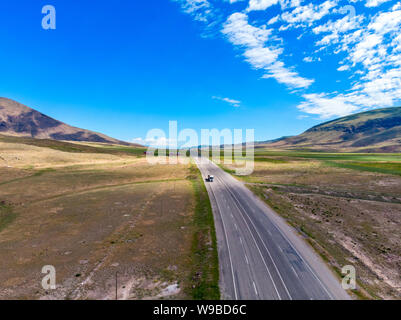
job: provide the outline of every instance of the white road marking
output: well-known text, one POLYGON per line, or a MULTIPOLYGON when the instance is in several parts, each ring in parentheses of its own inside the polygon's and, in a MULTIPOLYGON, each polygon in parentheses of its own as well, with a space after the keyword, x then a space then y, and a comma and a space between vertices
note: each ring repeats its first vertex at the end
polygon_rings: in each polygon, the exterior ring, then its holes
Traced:
MULTIPOLYGON (((275 221, 271 220, 273 221, 271 221, 274 227, 274 233, 278 232, 290 245, 294 250, 299 257, 301 259, 312 274, 314 276, 331 299, 333 299, 333 298, 332 294, 328 291, 326 287, 316 274, 312 268, 309 264, 298 251, 296 247, 293 244, 288 238, 286 234, 277 226, 275 221)), ((218 170, 219 170, 216 165, 212 162, 211 161, 207 161, 202 165, 202 169, 207 170, 211 170, 210 166, 215 166, 217 171, 218 170)), ((227 176, 228 177, 233 178, 228 174, 223 172, 221 175, 223 179, 227 176)), ((262 209, 259 205, 257 209, 264 213, 264 209, 262 209)), ((252 225, 254 225, 252 221, 245 212, 246 215, 252 225)), ((198 159, 195 159, 198 165, 200 163, 198 159)), ((249 199, 245 198, 245 201, 247 204, 249 199)), ((262 240, 263 245, 266 247, 264 241, 262 240)), ((269 232, 270 236, 272 235, 270 231, 265 230, 269 232)), ((234 291, 235 289, 235 281, 233 281, 234 283, 234 291)), ((258 235, 258 231, 256 228, 255 230, 258 235)), ((228 187, 226 185, 226 188, 230 191, 228 187)), ((211 185, 210 189, 214 188, 211 185)), ((243 209, 243 206, 240 202, 240 204, 243 209)), ((233 215, 231 212, 231 217, 233 217, 233 215)), ((244 219, 243 215, 241 214, 242 218, 244 219)), ((225 184, 223 180, 223 182, 223 186, 225 184)), ((230 259, 230 263, 232 264, 232 262, 230 259)), ((227 239, 227 234, 226 236, 226 241, 227 239)), ((211 189, 212 193, 214 192, 211 189)), ((223 224, 224 226, 224 222, 223 220, 223 224)), ((281 276, 279 272, 280 278, 281 276)), ((249 228, 248 224, 247 227, 249 228)), ((251 236, 253 237, 252 233, 251 236)), ((249 190, 248 193, 250 193, 249 190)), ((214 198, 216 198, 215 195, 214 198)), ((227 199, 224 200, 227 201, 227 199)), ((237 294, 237 292, 234 293, 237 294)), ((236 204, 235 205, 238 207, 236 204)), ((252 210, 253 212, 253 207, 252 210)), ((274 260, 273 263, 274 265, 274 260)))
POLYGON ((258 295, 258 292, 256 288, 255 282, 253 282, 253 284, 256 295, 258 295))
MULTIPOLYGON (((247 216, 254 228, 257 234, 268 254, 284 287, 288 296, 289 296, 290 300, 292 300, 291 294, 290 294, 288 289, 271 255, 271 254, 261 236, 260 235, 251 219, 247 216)), ((241 216, 247 227, 252 237, 261 257, 267 271, 272 282, 276 292, 280 300, 282 299, 278 291, 275 283, 266 262, 258 245, 255 239, 247 221, 245 219, 243 214, 241 214, 241 216)), ((231 190, 229 189, 224 181, 222 181, 222 183, 227 189, 230 194, 235 201, 234 202, 235 206, 238 208, 239 212, 245 212, 246 215, 246 211, 231 190), (239 207, 235 202, 236 201, 242 207, 242 211, 239 207)))
POLYGON ((235 300, 238 300, 238 296, 237 291, 235 278, 234 274, 234 270, 232 261, 230 248, 228 240, 227 232, 226 231, 226 227, 223 216, 221 213, 221 211, 216 197, 214 194, 212 187, 210 189, 215 199, 215 201, 217 205, 217 209, 219 210, 223 226, 225 236, 225 240, 226 240, 229 258, 231 270, 232 279, 234 288, 235 300))
POLYGON ((247 264, 249 265, 249 263, 246 253, 245 255, 245 259, 247 264))
POLYGON ((294 266, 290 265, 292 270, 297 277, 299 278, 299 277, 297 273, 293 267, 294 266))
POLYGON ((334 298, 320 279, 313 270, 311 266, 309 264, 303 257, 292 243, 281 229, 276 225, 274 221, 271 221, 273 224, 275 228, 283 237, 289 244, 294 251, 295 251, 298 256, 304 263, 311 273, 320 284, 321 286, 330 298, 332 300, 334 300, 334 298))

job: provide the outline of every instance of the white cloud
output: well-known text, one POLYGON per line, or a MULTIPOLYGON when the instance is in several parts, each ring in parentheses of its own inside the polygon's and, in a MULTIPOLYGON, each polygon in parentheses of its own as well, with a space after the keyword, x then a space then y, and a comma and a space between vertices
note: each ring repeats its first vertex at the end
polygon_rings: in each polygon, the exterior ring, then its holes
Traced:
POLYGON ((339 71, 345 71, 350 69, 350 66, 348 65, 343 65, 338 68, 336 69, 339 71))
POLYGON ((262 10, 266 10, 267 8, 279 3, 279 0, 250 0, 249 3, 249 5, 247 11, 262 10))
POLYGON ((167 146, 174 145, 176 144, 176 140, 167 138, 165 137, 152 138, 144 139, 140 137, 132 139, 132 142, 153 147, 163 147, 167 146))
POLYGON ((283 51, 279 49, 276 49, 273 50, 267 47, 258 47, 250 49, 249 49, 245 51, 244 55, 246 59, 254 68, 258 69, 262 69, 272 65, 278 60, 279 54, 283 51))
POLYGON ((274 24, 279 21, 280 16, 278 16, 280 15, 276 16, 270 19, 267 24, 269 25, 274 24))
POLYGON ((212 99, 214 99, 226 102, 227 103, 228 103, 234 107, 240 107, 241 101, 225 97, 226 98, 215 96, 213 96, 212 99))
POLYGON ((309 26, 314 22, 319 20, 330 13, 332 8, 334 8, 337 4, 338 0, 328 0, 319 5, 315 5, 311 3, 307 4, 308 5, 300 6, 296 7, 293 11, 289 12, 284 12, 281 16, 282 20, 289 24, 283 29, 290 27, 294 27, 309 26))
POLYGON ((359 109, 358 107, 348 102, 344 97, 340 96, 331 98, 326 96, 326 94, 322 93, 320 94, 304 94, 303 97, 306 101, 302 102, 298 107, 301 111, 311 114, 318 115, 323 119, 328 118, 335 116, 345 116, 359 109))
POLYGON ((317 61, 321 61, 321 58, 319 57, 307 56, 303 58, 303 61, 307 63, 311 63, 317 61))
POLYGON ((286 85, 293 88, 308 88, 314 81, 314 80, 301 77, 294 71, 292 71, 285 67, 283 62, 277 60, 275 63, 265 69, 268 71, 262 78, 275 78, 278 82, 286 85))
POLYGON ((382 4, 383 3, 390 1, 391 0, 367 0, 365 6, 368 7, 376 7, 382 4))
POLYGON ((368 26, 368 29, 372 30, 380 34, 384 34, 390 32, 396 31, 399 35, 401 19, 401 7, 396 5, 390 11, 386 12, 379 13, 368 26))
MULTIPOLYGON (((246 10, 224 16, 216 13, 211 3, 216 4, 211 0, 175 0, 186 4, 186 11, 196 19, 203 16, 220 29, 230 42, 240 50, 243 58, 255 69, 263 71, 263 78, 272 78, 302 94, 304 100, 298 107, 302 112, 318 115, 323 118, 340 116, 370 108, 392 106, 401 101, 401 2, 395 1, 391 4, 380 6, 390 0, 351 0, 352 6, 345 0, 324 0, 318 3, 308 0, 249 0, 246 10), (324 60, 326 54, 338 59, 338 66, 333 68, 332 72, 343 72, 349 70, 345 75, 349 77, 349 88, 341 92, 311 92, 307 90, 315 80, 302 77, 296 70, 294 64, 289 66, 290 56, 293 63, 312 63, 324 60), (291 33, 291 39, 297 39, 305 52, 294 55, 284 37, 291 33), (266 10, 263 14, 259 14, 257 19, 251 20, 257 14, 248 12, 266 10), (309 42, 304 46, 303 42, 312 40, 314 47, 309 53, 309 42), (221 20, 216 21, 215 16, 221 16, 221 20), (277 8, 282 11, 277 13, 277 8)), ((342 88, 348 80, 341 77, 342 88)), ((233 3, 243 0, 224 0, 233 3)), ((226 103, 235 99, 223 98, 226 103)))
POLYGON ((190 14, 193 18, 193 19, 198 21, 207 22, 214 17, 213 12, 213 8, 211 4, 208 0, 174 0, 172 1, 178 2, 181 6, 184 12, 190 14))
POLYGON ((335 21, 331 21, 331 20, 324 24, 316 27, 312 30, 314 34, 325 33, 342 33, 350 31, 350 30, 354 30, 360 27, 360 23, 362 22, 363 18, 362 16, 353 16, 347 15, 342 18, 335 21))
POLYGON ((259 28, 249 24, 247 15, 243 13, 234 13, 229 17, 224 25, 222 32, 227 36, 229 41, 235 45, 242 47, 244 51, 243 55, 250 64, 256 69, 262 69, 266 71, 262 78, 273 78, 282 83, 294 88, 308 88, 313 82, 313 80, 304 78, 300 76, 296 72, 285 67, 283 62, 279 60, 279 56, 283 52, 283 48, 267 44, 272 30, 263 27, 259 28))
POLYGON ((324 93, 316 94, 303 94, 304 101, 297 107, 302 111, 307 113, 319 115, 322 118, 329 118, 335 116, 342 116, 354 112, 379 107, 388 107, 393 106, 396 102, 401 100, 401 69, 390 69, 383 73, 379 73, 370 80, 365 82, 359 82, 353 86, 351 91, 346 94, 330 94, 324 93))
POLYGON ((225 24, 222 32, 228 36, 230 41, 235 45, 247 47, 259 47, 263 46, 268 39, 268 37, 272 30, 268 30, 264 28, 258 28, 248 24, 248 18, 246 14, 242 13, 233 13, 227 20, 225 24))
POLYGON ((318 114, 322 117, 338 116, 353 112, 379 107, 389 107, 401 102, 401 3, 399 2, 387 11, 379 12, 368 18, 364 16, 347 16, 335 22, 329 22, 313 29, 313 34, 320 34, 329 33, 316 42, 317 46, 327 47, 336 46, 329 51, 336 53, 342 52, 346 55, 337 70, 342 71, 354 69, 353 75, 354 81, 348 93, 339 93, 327 94, 327 93, 304 95, 305 101, 298 106, 303 112, 318 114))

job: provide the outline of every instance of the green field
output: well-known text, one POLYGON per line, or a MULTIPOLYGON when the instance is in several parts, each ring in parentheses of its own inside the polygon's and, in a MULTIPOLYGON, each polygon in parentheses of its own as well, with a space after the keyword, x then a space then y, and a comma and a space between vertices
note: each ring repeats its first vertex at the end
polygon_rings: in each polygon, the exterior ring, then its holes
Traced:
POLYGON ((255 161, 258 162, 283 163, 287 163, 298 160, 317 160, 327 165, 342 168, 365 171, 390 174, 397 175, 401 175, 401 154, 389 154, 383 153, 379 154, 363 153, 329 153, 307 152, 303 152, 289 151, 285 152, 279 151, 264 151, 255 153, 255 161))
POLYGON ((401 175, 401 162, 378 162, 373 161, 369 162, 325 162, 329 165, 356 170, 364 171, 381 173, 395 175, 401 175))
POLYGON ((397 161, 401 162, 401 154, 397 153, 332 153, 310 152, 284 151, 261 151, 255 150, 255 158, 272 157, 281 157, 296 158, 309 159, 324 160, 363 161, 397 161))

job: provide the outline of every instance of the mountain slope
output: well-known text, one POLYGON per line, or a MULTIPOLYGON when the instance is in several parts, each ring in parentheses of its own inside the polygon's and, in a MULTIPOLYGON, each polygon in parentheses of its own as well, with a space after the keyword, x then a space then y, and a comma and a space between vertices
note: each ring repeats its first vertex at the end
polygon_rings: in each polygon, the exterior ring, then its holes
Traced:
POLYGON ((331 151, 392 152, 401 152, 401 107, 394 107, 374 110, 355 114, 320 124, 311 128, 298 136, 291 137, 272 143, 262 143, 263 146, 291 149, 310 149, 331 151))
POLYGON ((81 141, 107 143, 125 145, 131 145, 130 143, 124 142, 107 136, 103 134, 91 131, 70 126, 64 123, 49 117, 35 110, 10 99, 4 98, 0 98, 0 133, 2 134, 23 137, 30 137, 40 139, 47 139, 73 141, 81 141))

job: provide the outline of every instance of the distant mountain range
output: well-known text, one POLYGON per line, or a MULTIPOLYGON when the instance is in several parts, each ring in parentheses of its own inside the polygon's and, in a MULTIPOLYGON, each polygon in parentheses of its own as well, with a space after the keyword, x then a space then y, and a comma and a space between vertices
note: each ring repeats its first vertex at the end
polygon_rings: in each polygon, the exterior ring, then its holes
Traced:
POLYGON ((313 127, 301 134, 296 136, 281 138, 275 141, 270 141, 260 142, 255 145, 258 147, 289 149, 307 149, 332 152, 340 151, 349 152, 401 152, 401 107, 394 107, 390 108, 378 109, 355 114, 330 121, 321 124, 313 127))
POLYGON ((84 129, 76 128, 54 119, 35 110, 10 99, 4 98, 0 98, 0 133, 2 134, 23 137, 28 137, 40 139, 47 139, 71 141, 78 141, 104 143, 124 145, 135 145, 130 143, 118 140, 102 134, 84 129))
MULTIPOLYGON (((359 113, 326 122, 311 128, 300 135, 287 137, 255 143, 255 148, 263 148, 297 150, 311 150, 333 152, 401 152, 401 107, 392 107, 359 113)), ((137 144, 133 144, 115 139, 100 133, 74 127, 54 119, 15 101, 5 98, 0 98, 0 134, 22 137, 28 137, 40 139, 46 139, 103 143, 138 146, 137 144)))

